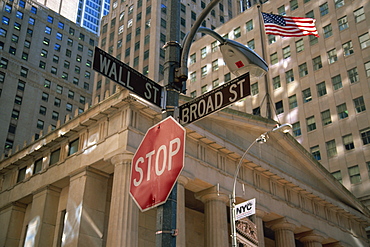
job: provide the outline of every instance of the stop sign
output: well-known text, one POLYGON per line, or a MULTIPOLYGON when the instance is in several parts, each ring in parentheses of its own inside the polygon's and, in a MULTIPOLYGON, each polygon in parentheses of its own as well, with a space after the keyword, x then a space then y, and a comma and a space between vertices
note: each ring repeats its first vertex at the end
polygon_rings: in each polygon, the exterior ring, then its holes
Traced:
POLYGON ((165 203, 180 173, 184 166, 185 140, 185 129, 176 121, 171 116, 162 121, 150 128, 147 132, 133 157, 131 170, 130 189, 130 194, 140 209, 144 211, 165 203))

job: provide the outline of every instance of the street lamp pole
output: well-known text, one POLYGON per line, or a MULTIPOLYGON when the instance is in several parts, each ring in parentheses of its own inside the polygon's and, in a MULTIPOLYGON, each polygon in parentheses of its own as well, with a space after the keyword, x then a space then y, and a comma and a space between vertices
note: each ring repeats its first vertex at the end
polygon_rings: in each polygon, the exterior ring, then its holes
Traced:
POLYGON ((289 130, 293 127, 289 124, 281 124, 283 125, 279 125, 271 130, 266 132, 262 134, 256 139, 252 142, 243 154, 239 161, 234 175, 233 188, 232 193, 230 196, 230 209, 231 229, 232 247, 236 247, 237 245, 237 240, 236 223, 235 225, 236 217, 236 206, 235 208, 236 198, 235 192, 236 188, 236 183, 239 171, 245 157, 251 148, 254 144, 259 143, 264 143, 269 139, 268 135, 269 133, 277 131, 285 133, 289 132, 289 130))

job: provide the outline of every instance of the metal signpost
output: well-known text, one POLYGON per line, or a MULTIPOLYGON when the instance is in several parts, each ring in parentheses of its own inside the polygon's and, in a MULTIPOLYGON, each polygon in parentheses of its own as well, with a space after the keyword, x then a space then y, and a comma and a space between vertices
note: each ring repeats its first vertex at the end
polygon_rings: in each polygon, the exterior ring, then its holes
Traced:
POLYGON ((210 114, 220 110, 239 100, 244 98, 250 94, 250 81, 249 72, 243 75, 218 87, 199 97, 198 97, 191 101, 180 106, 179 109, 179 115, 181 124, 188 124, 196 121, 210 114))

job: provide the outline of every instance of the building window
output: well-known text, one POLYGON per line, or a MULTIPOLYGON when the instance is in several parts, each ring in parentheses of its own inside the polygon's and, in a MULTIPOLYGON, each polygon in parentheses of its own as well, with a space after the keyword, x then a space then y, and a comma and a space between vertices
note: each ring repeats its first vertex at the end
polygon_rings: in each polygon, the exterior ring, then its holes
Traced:
POLYGON ((255 49, 255 43, 253 38, 252 40, 248 41, 247 44, 248 47, 253 50, 255 49))
POLYGON ((233 33, 234 31, 234 37, 235 39, 240 37, 241 35, 241 28, 239 27, 235 29, 234 29, 233 33))
POLYGON ((365 48, 370 46, 370 38, 369 33, 366 33, 364 34, 360 36, 359 35, 359 40, 361 48, 361 49, 365 49, 365 48))
POLYGON ((273 35, 269 34, 268 36, 268 40, 269 44, 272 44, 276 42, 276 38, 275 35, 273 35))
POLYGON ((194 53, 190 55, 190 65, 191 65, 195 63, 196 63, 196 53, 194 53))
POLYGON ((43 159, 41 158, 39 159, 34 162, 33 173, 34 174, 35 174, 39 173, 42 169, 42 161, 43 159))
POLYGON ((349 41, 347 42, 342 45, 344 54, 344 56, 346 56, 350 55, 354 53, 353 44, 352 46, 352 41, 349 41))
POLYGON ((321 160, 321 156, 319 146, 317 145, 318 146, 311 147, 310 150, 311 153, 316 160, 321 160))
POLYGON ((338 60, 337 55, 336 49, 335 48, 327 52, 328 56, 328 63, 331 64, 337 61, 338 60))
POLYGON ((280 114, 284 112, 283 103, 282 101, 279 101, 275 103, 276 114, 280 114))
POLYGON ((283 48, 283 59, 286 59, 290 57, 291 55, 290 46, 287 46, 283 48))
POLYGON ((357 69, 357 67, 354 68, 347 71, 348 73, 348 77, 351 83, 354 83, 359 81, 359 77, 357 69))
POLYGON ((368 62, 364 64, 367 77, 370 77, 370 62, 368 62))
POLYGON ((341 184, 342 182, 342 176, 341 171, 338 171, 331 173, 335 179, 339 181, 341 184))
POLYGON ((52 113, 52 119, 56 121, 59 119, 59 113, 54 111, 52 113))
POLYGON ((62 40, 63 36, 64 35, 58 32, 56 35, 56 39, 58 40, 62 40))
POLYGON ((228 73, 224 75, 224 82, 227 82, 231 80, 231 75, 232 74, 228 73))
POLYGON ((37 121, 37 127, 36 125, 37 128, 42 130, 44 127, 44 121, 40 120, 37 121))
POLYGON ((365 17, 364 8, 362 7, 354 11, 354 14, 356 23, 360 22, 361 21, 365 20, 365 17))
POLYGON ((299 66, 299 73, 300 77, 303 77, 307 75, 308 74, 307 65, 308 64, 304 63, 300 65, 299 66))
POLYGON ((46 26, 45 31, 45 33, 50 35, 52 31, 52 30, 53 29, 48 26, 46 26))
POLYGON ((294 76, 293 69, 291 69, 285 72, 286 79, 286 82, 287 84, 294 81, 294 76))
POLYGON ((320 15, 323 16, 329 13, 328 3, 327 2, 319 6, 320 11, 320 15))
POLYGON ((203 66, 201 69, 201 77, 204 78, 207 74, 207 66, 203 66))
POLYGON ((331 140, 331 141, 326 142, 326 146, 328 158, 335 157, 333 156, 337 155, 337 152, 335 140, 331 140))
MULTIPOLYGON (((0 36, 2 37, 6 37, 7 33, 7 31, 5 29, 1 28, 0 29, 0 36)), ((3 50, 4 46, 2 43, 1 50, 3 50)))
POLYGON ((363 146, 364 145, 370 144, 370 128, 367 128, 360 131, 361 138, 363 142, 363 146))
POLYGON ((292 128, 292 132, 294 137, 300 136, 301 135, 301 131, 300 122, 295 122, 297 123, 293 123, 292 128))
POLYGON ((335 6, 336 8, 340 8, 340 7, 344 6, 345 3, 344 0, 334 0, 335 6))
POLYGON ((61 103, 61 100, 59 98, 55 98, 54 102, 54 106, 60 107, 61 103))
POLYGON ((302 94, 303 102, 306 103, 312 100, 312 97, 310 88, 308 88, 304 90, 303 89, 302 94))
POLYGON ((78 138, 74 140, 69 143, 68 156, 69 156, 77 152, 78 150, 79 140, 78 138))
POLYGON ((0 68, 7 69, 8 61, 8 60, 2 57, 0 61, 0 68))
POLYGON ((317 56, 319 57, 315 57, 312 61, 313 61, 313 67, 314 71, 319 69, 323 67, 322 66, 321 56, 317 56))
POLYGON ((197 95, 196 96, 196 91, 195 90, 190 93, 191 98, 195 98, 197 95))
POLYGON ((314 116, 313 116, 306 118, 307 128, 308 133, 310 131, 312 131, 316 129, 316 124, 314 116))
POLYGON ((218 59, 217 59, 213 61, 212 62, 212 71, 217 71, 219 68, 218 63, 218 59))
POLYGON ((285 5, 281 5, 283 6, 278 7, 278 14, 281 15, 286 15, 285 5))
POLYGON ((18 32, 21 28, 21 24, 20 24, 16 22, 14 24, 14 29, 18 30, 18 32))
POLYGON ((351 184, 361 183, 361 179, 359 167, 360 166, 356 165, 348 168, 348 172, 350 177, 350 180, 351 184))
POLYGON ((337 90, 343 87, 341 77, 342 76, 339 75, 332 77, 332 83, 334 90, 337 90))
POLYGON ((253 25, 253 20, 248 20, 250 21, 246 22, 246 31, 250 31, 253 30, 254 26, 253 25))
POLYGON ((324 126, 332 123, 331 116, 329 108, 328 110, 326 110, 322 112, 321 113, 322 123, 324 126))
POLYGON ((328 25, 324 27, 323 26, 324 34, 324 38, 328 38, 328 37, 332 36, 333 32, 332 31, 332 27, 330 23, 329 25, 328 25))
POLYGON ((259 90, 258 83, 255 83, 251 85, 251 95, 253 96, 258 94, 259 92, 259 90))
POLYGON ((343 17, 339 19, 338 18, 338 22, 339 30, 341 31, 349 27, 348 22, 347 16, 345 16, 343 17))
POLYGON ((4 10, 6 11, 4 12, 11 13, 12 9, 12 5, 6 4, 5 5, 4 10))
POLYGON ((201 50, 201 57, 202 59, 206 57, 207 53, 207 51, 206 47, 203 47, 201 50))
POLYGON ((277 52, 276 52, 270 55, 271 66, 272 65, 277 64, 278 63, 278 59, 277 52))
POLYGON ((289 109, 292 109, 298 106, 297 99, 296 95, 293 95, 288 98, 289 104, 289 109))
POLYGON ((50 94, 45 93, 44 91, 42 94, 42 100, 46 102, 48 101, 49 95, 50 94))
POLYGON ((337 110, 338 116, 339 119, 343 119, 348 117, 348 111, 346 105, 346 103, 344 103, 342 104, 337 106, 337 110))
POLYGON ((291 11, 292 11, 298 8, 298 1, 296 0, 291 0, 290 3, 290 7, 291 11))
POLYGON ((68 94, 68 98, 73 99, 74 99, 74 92, 70 90, 69 90, 68 94))
POLYGON ((277 76, 273 78, 273 88, 276 89, 280 88, 281 87, 280 76, 277 76))
POLYGON ((298 53, 304 51, 304 46, 303 39, 299 39, 301 40, 296 41, 296 52, 298 53))
POLYGON ((60 148, 56 150, 52 152, 51 151, 50 158, 50 164, 49 164, 50 166, 55 164, 59 161, 60 157, 60 148))
POLYGON ((17 180, 17 183, 23 181, 25 179, 26 175, 26 173, 27 167, 24 167, 18 170, 17 180))
POLYGON ((72 104, 68 103, 66 105, 66 110, 70 112, 71 112, 73 107, 72 104))
POLYGON ((19 79, 17 89, 20 91, 24 91, 25 89, 25 82, 24 82, 20 80, 19 79))
POLYGON ((205 85, 201 87, 201 94, 203 94, 207 92, 207 85, 205 85))
POLYGON ((353 100, 355 107, 356 113, 358 113, 362 112, 366 110, 366 108, 363 97, 362 95, 361 97, 359 97, 353 100))
POLYGON ((40 106, 39 113, 39 114, 44 115, 46 115, 47 108, 43 106, 40 106))
POLYGON ((346 150, 351 150, 355 148, 353 140, 352 134, 348 134, 350 135, 346 135, 342 137, 344 146, 346 150))

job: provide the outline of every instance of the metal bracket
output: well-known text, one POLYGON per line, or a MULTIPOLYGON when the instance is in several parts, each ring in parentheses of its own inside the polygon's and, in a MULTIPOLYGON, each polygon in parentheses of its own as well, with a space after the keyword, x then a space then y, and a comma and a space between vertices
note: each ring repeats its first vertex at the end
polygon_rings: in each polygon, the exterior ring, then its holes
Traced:
POLYGON ((171 234, 173 236, 177 236, 178 234, 178 229, 174 229, 169 231, 163 230, 156 231, 155 235, 156 233, 156 235, 163 234, 171 234))

